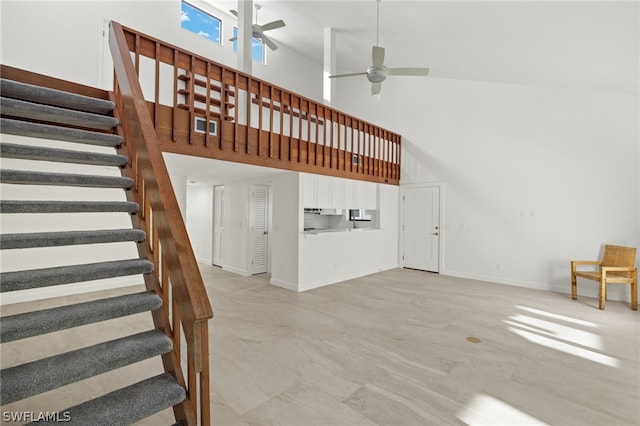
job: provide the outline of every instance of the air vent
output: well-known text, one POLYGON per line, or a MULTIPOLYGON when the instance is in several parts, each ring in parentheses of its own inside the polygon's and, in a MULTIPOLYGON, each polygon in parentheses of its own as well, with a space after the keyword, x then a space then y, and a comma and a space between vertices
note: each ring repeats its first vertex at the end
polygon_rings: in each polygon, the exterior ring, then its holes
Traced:
POLYGON ((352 164, 355 165, 359 165, 361 161, 361 157, 359 155, 355 154, 353 155, 352 156, 352 164))
MULTIPOLYGON (((206 133, 206 119, 199 117, 194 117, 194 131, 197 133, 206 133)), ((209 134, 213 136, 217 135, 217 121, 209 121, 209 134)))

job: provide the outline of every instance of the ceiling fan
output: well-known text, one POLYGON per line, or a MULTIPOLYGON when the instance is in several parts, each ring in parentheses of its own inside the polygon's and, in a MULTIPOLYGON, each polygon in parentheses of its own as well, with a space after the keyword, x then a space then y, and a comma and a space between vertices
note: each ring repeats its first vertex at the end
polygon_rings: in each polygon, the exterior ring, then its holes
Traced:
MULTIPOLYGON (((269 23, 262 25, 258 25, 257 22, 258 12, 262 7, 256 3, 254 6, 256 10, 256 23, 252 25, 252 38, 259 39, 265 44, 272 50, 277 50, 278 48, 274 41, 264 34, 264 32, 280 28, 286 25, 284 21, 282 20, 273 21, 269 23)), ((235 10, 229 10, 237 19, 239 13, 235 10)), ((236 41, 238 37, 233 37, 228 41, 236 41)))
POLYGON ((332 75, 328 78, 337 78, 364 75, 366 75, 368 80, 372 83, 371 90, 372 95, 380 94, 381 89, 381 84, 389 75, 412 76, 425 76, 429 73, 429 68, 417 68, 413 67, 407 68, 388 68, 384 63, 385 49, 379 46, 379 10, 380 0, 377 0, 377 15, 376 44, 372 48, 372 63, 365 72, 360 72, 332 75))

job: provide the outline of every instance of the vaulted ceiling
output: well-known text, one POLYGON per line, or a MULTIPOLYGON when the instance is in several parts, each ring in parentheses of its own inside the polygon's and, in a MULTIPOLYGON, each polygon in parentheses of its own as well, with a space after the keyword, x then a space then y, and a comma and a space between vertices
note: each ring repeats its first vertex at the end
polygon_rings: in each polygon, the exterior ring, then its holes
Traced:
MULTIPOLYGON (((634 93, 639 93, 640 9, 637 1, 423 1, 382 0, 380 4, 380 45, 386 48, 386 64, 393 67, 414 66, 429 66, 432 78, 456 79, 634 93)), ((321 62, 323 58, 323 29, 329 27, 336 31, 336 48, 338 72, 364 71, 370 63, 371 47, 376 41, 376 0, 341 1, 282 0, 261 0, 254 2, 262 5, 258 19, 260 24, 283 18, 288 26, 268 34, 277 42, 321 62)), ((237 9, 236 1, 208 0, 218 9, 237 9)))

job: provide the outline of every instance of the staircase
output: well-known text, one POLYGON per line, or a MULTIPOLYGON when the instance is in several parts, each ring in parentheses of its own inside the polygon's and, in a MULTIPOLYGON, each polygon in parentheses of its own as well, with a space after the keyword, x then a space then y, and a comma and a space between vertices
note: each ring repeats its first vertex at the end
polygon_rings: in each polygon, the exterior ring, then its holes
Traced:
MULTIPOLYGON (((127 156, 115 152, 124 139, 113 130, 120 124, 114 102, 1 78, 1 130, 3 134, 23 136, 34 139, 7 137, 13 143, 1 142, 0 149, 3 165, 0 171, 0 182, 7 188, 39 188, 52 194, 72 194, 76 188, 82 188, 74 200, 73 195, 55 199, 4 199, 0 200, 0 212, 3 217, 21 215, 28 224, 25 229, 39 229, 38 223, 47 221, 51 214, 93 213, 133 216, 141 214, 139 204, 121 195, 121 200, 95 199, 84 195, 89 188, 98 192, 129 191, 135 181, 119 172, 130 162, 127 156), (88 169, 88 173, 69 173, 64 170, 73 164, 88 169), (8 163, 22 166, 8 169, 3 166, 8 163)), ((145 312, 154 312, 155 328, 3 369, 0 373, 0 405, 4 407, 8 404, 155 357, 161 357, 167 372, 74 405, 59 412, 59 419, 67 419, 73 424, 131 424, 170 407, 182 406, 187 396, 179 365, 167 368, 176 341, 156 320, 160 312, 167 310, 167 299, 151 290, 0 317, 0 342, 4 344, 99 322, 145 312)), ((147 276, 155 272, 154 259, 133 258, 76 264, 64 258, 58 265, 7 271, 12 266, 3 264, 0 276, 0 290, 4 295, 10 292, 50 290, 56 286, 120 277, 147 276)), ((36 232, 2 233, 0 237, 0 249, 25 256, 24 265, 38 265, 40 249, 60 250, 64 247, 119 243, 142 244, 148 237, 146 230, 127 227, 120 229, 101 229, 99 222, 94 229, 71 229, 36 232)), ((12 196, 20 191, 6 191, 12 196)))

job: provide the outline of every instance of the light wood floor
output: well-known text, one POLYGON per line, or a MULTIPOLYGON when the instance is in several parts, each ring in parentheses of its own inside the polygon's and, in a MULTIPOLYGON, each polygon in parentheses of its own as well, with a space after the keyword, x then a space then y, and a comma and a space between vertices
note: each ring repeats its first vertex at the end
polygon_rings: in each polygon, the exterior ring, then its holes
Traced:
MULTIPOLYGON (((215 315, 211 328, 212 412, 214 425, 430 425, 461 424, 521 425, 526 424, 572 425, 640 425, 640 316, 623 302, 608 301, 605 312, 597 309, 597 299, 582 298, 575 302, 567 295, 447 277, 413 270, 397 269, 298 294, 269 285, 267 276, 241 277, 210 266, 201 266, 215 315), (480 343, 469 342, 468 337, 478 338, 480 343)), ((93 379, 1 408, 4 410, 65 408, 65 400, 79 394, 87 399, 91 393, 117 386, 108 379, 97 385, 93 379)), ((84 341, 82 330, 71 330, 45 345, 35 341, 26 346, 2 345, 3 365, 32 360, 72 340, 84 341)), ((130 381, 145 370, 159 369, 158 363, 147 362, 121 370, 130 381)), ((148 319, 137 316, 119 321, 118 326, 134 329, 148 319)), ((107 336, 115 326, 105 323, 88 328, 92 333, 107 336)), ((149 425, 172 421, 166 412, 144 422, 149 425)), ((26 303, 3 308, 4 315, 29 308, 26 303)))

